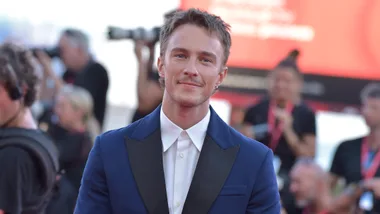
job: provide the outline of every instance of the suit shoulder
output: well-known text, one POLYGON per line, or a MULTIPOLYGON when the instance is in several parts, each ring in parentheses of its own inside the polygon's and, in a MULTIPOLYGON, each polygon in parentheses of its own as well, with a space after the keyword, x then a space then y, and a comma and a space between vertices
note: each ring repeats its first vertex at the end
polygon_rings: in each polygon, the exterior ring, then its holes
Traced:
POLYGON ((100 135, 98 137, 97 141, 101 144, 107 144, 107 145, 119 142, 122 141, 123 143, 126 137, 131 135, 136 128, 136 127, 140 122, 141 121, 137 121, 125 127, 120 128, 107 131, 100 135))
POLYGON ((231 127, 230 126, 230 130, 232 137, 237 139, 239 139, 235 141, 240 144, 241 150, 242 150, 247 153, 252 155, 253 153, 256 157, 256 155, 261 155, 264 157, 270 149, 268 147, 261 143, 257 141, 247 137, 242 134, 236 130, 231 127))

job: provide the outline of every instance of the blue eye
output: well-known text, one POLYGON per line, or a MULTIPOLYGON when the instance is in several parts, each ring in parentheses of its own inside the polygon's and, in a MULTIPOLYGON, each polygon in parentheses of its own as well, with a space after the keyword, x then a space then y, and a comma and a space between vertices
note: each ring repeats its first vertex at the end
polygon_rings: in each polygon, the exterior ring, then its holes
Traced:
POLYGON ((213 62, 212 61, 208 59, 204 58, 200 60, 203 62, 209 63, 213 62))
POLYGON ((183 54, 176 54, 175 57, 178 58, 185 58, 187 57, 183 54))

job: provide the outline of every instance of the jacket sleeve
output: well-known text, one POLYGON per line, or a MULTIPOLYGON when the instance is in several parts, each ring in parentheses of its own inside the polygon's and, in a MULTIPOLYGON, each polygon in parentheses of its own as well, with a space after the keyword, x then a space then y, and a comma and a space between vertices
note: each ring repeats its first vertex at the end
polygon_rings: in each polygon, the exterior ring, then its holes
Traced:
POLYGON ((269 149, 263 161, 258 174, 257 174, 254 186, 247 209, 247 214, 280 214, 281 205, 280 204, 280 198, 277 183, 276 176, 274 171, 273 162, 273 153, 269 149))
POLYGON ((94 146, 91 151, 87 161, 85 169, 83 174, 82 181, 75 209, 74 214, 112 214, 106 178, 102 159, 100 149, 101 135, 95 141, 94 146))

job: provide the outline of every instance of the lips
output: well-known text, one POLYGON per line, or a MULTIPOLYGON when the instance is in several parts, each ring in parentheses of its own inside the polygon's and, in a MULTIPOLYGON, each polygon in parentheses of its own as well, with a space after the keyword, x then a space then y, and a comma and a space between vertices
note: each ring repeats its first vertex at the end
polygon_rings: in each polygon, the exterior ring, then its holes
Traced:
POLYGON ((201 85, 193 82, 191 82, 179 81, 179 84, 189 85, 192 86, 201 87, 201 85))

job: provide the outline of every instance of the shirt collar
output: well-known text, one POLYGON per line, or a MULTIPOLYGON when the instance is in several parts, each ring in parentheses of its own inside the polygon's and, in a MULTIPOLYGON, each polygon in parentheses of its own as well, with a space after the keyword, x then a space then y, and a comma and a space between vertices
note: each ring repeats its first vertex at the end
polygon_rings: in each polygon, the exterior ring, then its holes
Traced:
POLYGON ((210 119, 210 110, 208 110, 208 112, 206 116, 199 122, 193 126, 186 130, 181 129, 180 127, 175 124, 166 116, 161 108, 160 116, 161 134, 161 138, 163 146, 163 152, 166 152, 176 141, 180 135, 182 131, 186 131, 189 136, 191 140, 198 150, 199 151, 201 151, 203 145, 207 130, 210 119))

